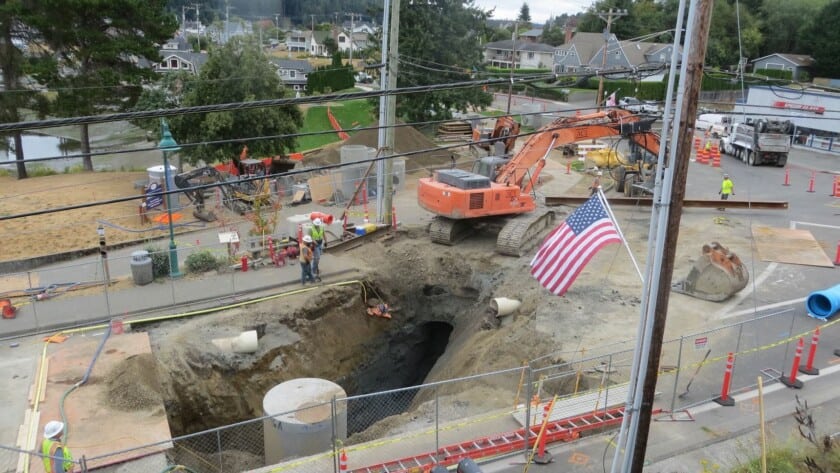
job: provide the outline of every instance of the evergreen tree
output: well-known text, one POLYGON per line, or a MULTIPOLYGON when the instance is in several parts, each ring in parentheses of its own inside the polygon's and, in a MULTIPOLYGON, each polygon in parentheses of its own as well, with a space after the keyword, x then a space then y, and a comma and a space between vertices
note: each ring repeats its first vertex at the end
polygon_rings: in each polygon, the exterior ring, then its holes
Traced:
POLYGON ((835 0, 820 9, 818 14, 811 19, 808 26, 804 32, 804 51, 808 51, 815 60, 814 71, 817 76, 835 78, 840 77, 840 53, 836 47, 840 42, 840 30, 833 27, 827 27, 827 25, 837 25, 836 21, 840 21, 840 0, 835 0))
MULTIPOLYGON (((178 27, 173 16, 165 11, 166 0, 107 0, 39 0, 37 4, 42 16, 33 24, 41 33, 45 42, 56 54, 42 56, 43 61, 52 65, 41 70, 35 78, 57 93, 51 104, 51 113, 60 116, 84 116, 130 108, 134 105, 142 90, 142 85, 155 77, 154 70, 138 61, 143 58, 152 63, 159 60, 158 44, 169 39, 178 27)), ((90 153, 89 125, 81 125, 81 150, 83 154, 90 153)), ((84 156, 84 168, 89 171, 93 169, 91 156, 84 156)))
MULTIPOLYGON (((469 80, 473 70, 480 67, 483 62, 483 51, 479 39, 483 36, 488 13, 474 6, 471 1, 457 1, 439 2, 417 2, 403 6, 400 13, 399 53, 401 57, 410 57, 413 64, 402 63, 398 76, 398 87, 425 85, 469 80)), ((452 109, 465 112, 471 107, 486 107, 492 102, 492 96, 477 88, 430 92, 400 96, 397 100, 397 115, 412 121, 425 121, 431 119, 446 119, 452 117, 452 109)))

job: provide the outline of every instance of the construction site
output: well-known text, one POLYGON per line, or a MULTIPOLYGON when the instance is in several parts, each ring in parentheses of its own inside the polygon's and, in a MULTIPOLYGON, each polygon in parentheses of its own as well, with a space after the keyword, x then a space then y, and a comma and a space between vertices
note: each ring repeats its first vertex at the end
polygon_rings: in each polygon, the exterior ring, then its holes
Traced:
MULTIPOLYGON (((659 144, 649 123, 627 128, 637 117, 616 112, 588 114, 560 113, 546 119, 552 130, 509 141, 493 127, 514 125, 501 119, 480 121, 477 147, 474 126, 450 127, 438 144, 411 127, 398 128, 394 155, 407 154, 394 169, 393 218, 385 222, 377 213, 370 159, 376 156, 376 134, 362 132, 291 164, 289 177, 272 181, 263 209, 227 207, 227 193, 203 193, 200 208, 190 194, 177 194, 177 219, 160 209, 138 217, 136 200, 15 220, 16 231, 4 235, 4 296, 16 311, 3 319, 4 333, 11 342, 8 357, 26 348, 37 362, 21 364, 2 400, 16 409, 8 422, 15 435, 1 444, 33 451, 47 421, 59 419, 67 424, 66 441, 82 471, 167 471, 167 465, 184 465, 193 471, 409 471, 528 450, 538 435, 564 443, 616 428, 621 419, 640 308, 641 281, 630 255, 644 266, 650 225, 649 184, 659 144), (532 276, 529 264, 544 236, 589 196, 596 177, 630 248, 611 244, 592 258, 563 297, 553 295, 532 276), (446 217, 460 212, 427 198, 445 178, 468 184, 445 183, 458 191, 516 189, 518 228, 491 220, 492 212, 475 217, 480 224, 467 229, 446 217), (165 253, 167 222, 174 221, 181 262, 203 251, 228 257, 228 263, 210 271, 139 282, 132 257, 158 239, 165 253), (302 285, 295 255, 282 253, 296 244, 316 216, 328 220, 320 283, 302 285), (24 261, 76 253, 76 258, 37 267, 24 261), (306 170, 347 161, 359 163, 328 172, 306 170), (34 233, 50 243, 30 245, 34 233), (506 152, 512 159, 492 161, 506 152)), ((789 335, 816 327, 814 319, 786 314, 732 330, 721 328, 734 311, 797 297, 825 286, 833 269, 831 232, 791 230, 787 188, 764 185, 771 168, 736 176, 739 198, 723 204, 716 194, 723 168, 729 170, 736 159, 707 156, 698 139, 692 161, 679 239, 666 336, 662 398, 657 413, 695 404, 717 389, 718 375, 698 380, 691 394, 685 386, 693 368, 737 350, 743 332, 772 326, 789 335), (714 350, 683 350, 683 337, 714 330, 714 350)), ((133 183, 148 178, 144 173, 119 173, 106 181, 98 174, 48 176, 28 183, 3 177, 5 214, 136 194, 133 183)), ((3 449, 2 471, 44 471, 41 458, 3 449)), ((755 347, 773 341, 756 334, 755 347)), ((834 197, 803 195, 830 204, 834 197)))

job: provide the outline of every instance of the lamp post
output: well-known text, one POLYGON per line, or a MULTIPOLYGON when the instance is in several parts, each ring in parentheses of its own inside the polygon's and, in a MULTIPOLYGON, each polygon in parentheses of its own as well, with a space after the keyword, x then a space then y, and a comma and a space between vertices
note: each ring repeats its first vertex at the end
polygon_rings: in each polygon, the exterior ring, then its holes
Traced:
POLYGON ((165 195, 167 211, 170 241, 169 250, 170 278, 177 278, 181 276, 179 268, 177 253, 177 246, 175 242, 170 189, 170 167, 168 158, 169 152, 178 152, 180 148, 175 140, 172 136, 167 122, 161 117, 161 140, 158 147, 162 150, 164 166, 165 195))

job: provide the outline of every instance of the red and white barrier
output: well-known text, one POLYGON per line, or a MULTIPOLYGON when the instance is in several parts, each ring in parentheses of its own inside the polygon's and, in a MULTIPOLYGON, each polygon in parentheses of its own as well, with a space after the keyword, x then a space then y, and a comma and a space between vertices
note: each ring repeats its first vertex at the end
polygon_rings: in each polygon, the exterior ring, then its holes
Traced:
POLYGON ((813 335, 809 350, 809 352, 807 360, 806 365, 798 367, 799 372, 804 374, 811 375, 819 375, 819 369, 814 368, 813 364, 819 340, 820 333, 820 329, 821 328, 817 327, 813 335))
POLYGON ((734 406, 735 403, 733 398, 729 394, 730 390, 732 373, 734 366, 734 355, 731 351, 728 355, 720 396, 714 399, 714 401, 723 406, 734 406))
POLYGON ((779 379, 784 385, 796 389, 801 389, 803 385, 802 381, 796 379, 797 372, 800 364, 804 343, 803 338, 799 338, 790 373, 788 377, 783 376, 779 379))

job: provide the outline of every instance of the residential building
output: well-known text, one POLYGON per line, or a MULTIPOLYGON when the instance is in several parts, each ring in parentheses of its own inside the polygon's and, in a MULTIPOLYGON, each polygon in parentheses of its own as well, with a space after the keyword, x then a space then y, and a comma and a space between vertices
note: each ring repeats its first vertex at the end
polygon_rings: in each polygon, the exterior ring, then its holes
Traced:
POLYGON ((664 65, 670 63, 673 47, 672 43, 661 43, 626 41, 620 41, 614 34, 610 34, 605 43, 603 33, 575 33, 568 42, 555 48, 554 68, 556 73, 583 71, 593 71, 635 67, 643 65, 660 64, 664 65))
POLYGON ((533 43, 540 43, 543 32, 543 29, 538 28, 534 28, 519 34, 518 39, 521 41, 525 41, 533 43))
POLYGON ((505 40, 487 43, 484 49, 484 61, 494 67, 509 68, 515 62, 515 69, 530 68, 552 68, 554 61, 554 56, 555 48, 550 45, 525 41, 505 40))
POLYGON ((251 22, 243 20, 234 20, 230 21, 222 21, 220 25, 212 25, 206 29, 207 34, 216 42, 220 44, 224 44, 231 38, 238 36, 245 36, 253 33, 253 25, 251 22))
POLYGON ((308 75, 313 69, 310 63, 305 60, 288 59, 270 58, 271 62, 277 67, 277 72, 282 81, 286 86, 291 88, 296 91, 305 91, 307 82, 308 75))
POLYGON ((815 61, 811 56, 793 54, 775 53, 751 61, 753 67, 753 71, 757 72, 762 69, 781 70, 791 71, 793 80, 799 80, 805 77, 803 72, 810 73, 810 69, 813 65, 815 61))
POLYGON ((293 52, 307 52, 312 56, 328 56, 328 52, 325 46, 324 41, 331 36, 332 32, 328 31, 304 31, 294 30, 287 33, 286 38, 286 46, 288 51, 293 52))
POLYGON ((193 52, 191 47, 185 37, 181 36, 177 36, 163 45, 160 51, 161 62, 152 64, 154 71, 160 73, 166 73, 183 71, 197 75, 202 65, 207 61, 208 57, 207 53, 199 53, 193 52))

